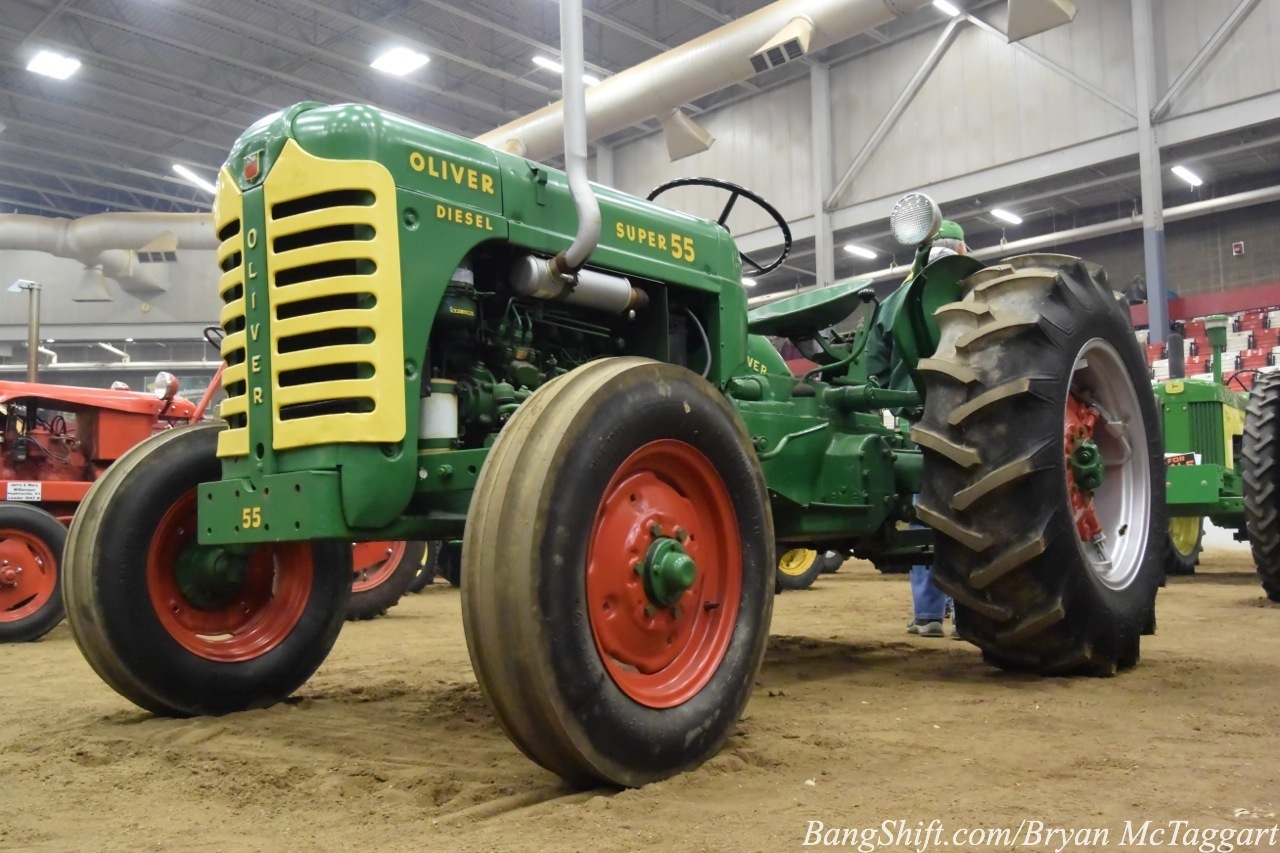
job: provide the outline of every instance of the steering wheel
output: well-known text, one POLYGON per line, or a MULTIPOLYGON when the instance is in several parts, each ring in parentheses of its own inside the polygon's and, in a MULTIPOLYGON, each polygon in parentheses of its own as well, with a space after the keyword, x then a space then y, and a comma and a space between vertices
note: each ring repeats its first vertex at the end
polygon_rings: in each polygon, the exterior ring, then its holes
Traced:
POLYGON ((764 275, 780 267, 788 256, 792 246, 792 235, 785 219, 772 205, 755 193, 739 185, 713 178, 683 178, 666 182, 653 189, 647 197, 647 201, 653 201, 662 194, 674 188, 689 186, 704 186, 727 191, 730 195, 716 222, 728 230, 726 223, 739 197, 744 197, 760 208, 769 216, 782 232, 784 239, 782 251, 776 258, 762 265, 740 250, 739 256, 743 264, 752 268, 757 275, 764 275))
POLYGON ((1247 375, 1260 375, 1262 371, 1255 369, 1241 369, 1233 373, 1224 383, 1228 388, 1234 382, 1243 393, 1248 393, 1249 389, 1245 386, 1243 381, 1240 377, 1247 375))

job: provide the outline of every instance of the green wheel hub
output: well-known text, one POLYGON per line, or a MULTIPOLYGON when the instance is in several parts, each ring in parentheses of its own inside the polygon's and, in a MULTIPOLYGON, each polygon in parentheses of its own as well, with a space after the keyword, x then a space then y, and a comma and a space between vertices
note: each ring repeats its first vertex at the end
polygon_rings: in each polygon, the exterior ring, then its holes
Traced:
POLYGON ((1101 453, 1096 443, 1091 439, 1083 439, 1076 444, 1070 458, 1070 464, 1074 472, 1076 485, 1083 491, 1088 492, 1096 491, 1103 483, 1103 462, 1101 453))
POLYGON ((694 561, 685 551, 680 540, 658 536, 649 547, 641 569, 644 579, 646 592, 651 601, 659 607, 669 607, 695 583, 697 572, 694 561))
POLYGON ((174 571, 178 589, 191 605, 201 610, 216 610, 228 606, 233 601, 240 590, 248 573, 248 559, 232 553, 225 548, 202 546, 192 543, 181 551, 174 567, 174 571))

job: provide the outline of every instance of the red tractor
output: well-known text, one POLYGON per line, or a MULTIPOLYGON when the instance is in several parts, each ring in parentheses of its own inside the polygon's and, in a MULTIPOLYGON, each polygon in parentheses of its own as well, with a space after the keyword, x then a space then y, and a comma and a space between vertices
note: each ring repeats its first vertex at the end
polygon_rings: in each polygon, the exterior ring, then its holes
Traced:
POLYGON ((160 374, 156 394, 15 382, 0 382, 0 544, 0 643, 36 640, 56 626, 63 616, 58 567, 66 537, 66 526, 94 482, 116 458, 155 433, 199 418, 206 401, 198 405, 176 394, 177 382, 169 374, 160 374))
MULTIPOLYGON (((154 433, 201 420, 221 377, 217 375, 198 404, 177 395, 177 380, 165 372, 157 376, 156 393, 0 381, 0 538, 0 643, 32 641, 43 637, 63 619, 59 566, 66 538, 66 527, 90 488, 112 462, 154 433)), ((347 619, 369 619, 382 615, 395 604, 419 575, 434 576, 434 549, 428 560, 426 542, 373 542, 355 545, 353 556, 353 588, 347 619)))

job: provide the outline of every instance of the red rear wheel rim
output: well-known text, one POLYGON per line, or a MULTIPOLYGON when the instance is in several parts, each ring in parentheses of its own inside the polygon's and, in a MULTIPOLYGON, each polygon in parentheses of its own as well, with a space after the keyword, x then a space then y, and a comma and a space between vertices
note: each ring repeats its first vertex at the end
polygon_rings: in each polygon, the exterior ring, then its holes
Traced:
POLYGON ((394 574, 405 552, 406 543, 402 541, 360 542, 353 547, 353 561, 355 576, 353 587, 354 594, 377 588, 394 574))
POLYGON ((742 555, 736 515, 729 491, 713 464, 698 450, 679 440, 658 440, 640 447, 622 463, 607 487, 592 526, 587 561, 586 588, 590 626, 598 652, 612 680, 631 699, 650 708, 671 708, 691 699, 707 684, 724 658, 736 625, 742 586, 742 555), (654 524, 669 538, 681 531, 688 535, 682 546, 698 567, 694 583, 670 606, 656 607, 646 593, 642 576, 635 571, 654 539, 654 524))
POLYGON ((35 534, 11 528, 0 528, 0 623, 18 622, 35 614, 49 602, 57 587, 57 563, 52 550, 44 540, 35 534))
POLYGON ((192 490, 176 501, 161 520, 154 533, 147 557, 146 578, 151 601, 161 624, 175 641, 199 657, 218 662, 239 662, 255 659, 279 646, 289 636, 305 610, 312 589, 314 566, 310 546, 305 543, 276 543, 257 546, 248 559, 248 571, 232 602, 216 609, 202 609, 193 605, 180 590, 174 569, 179 553, 186 547, 196 547, 196 490, 192 490))

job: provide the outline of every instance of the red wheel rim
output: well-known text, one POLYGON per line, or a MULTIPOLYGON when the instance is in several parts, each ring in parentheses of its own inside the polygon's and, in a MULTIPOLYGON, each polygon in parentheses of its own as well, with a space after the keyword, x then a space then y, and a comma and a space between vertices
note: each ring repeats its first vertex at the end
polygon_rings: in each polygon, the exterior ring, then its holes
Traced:
POLYGON ((662 440, 643 445, 625 460, 610 481, 593 522, 587 560, 586 589, 590 625, 599 654, 612 680, 631 699, 650 708, 671 708, 691 699, 707 684, 725 656, 735 628, 742 586, 742 555, 736 515, 728 489, 710 461, 694 447, 676 440, 662 440), (655 607, 646 592, 642 575, 636 572, 654 538, 654 524, 668 537, 685 532, 684 550, 697 566, 695 581, 670 607, 655 607))
POLYGON ((35 614, 53 597, 57 584, 57 563, 51 548, 39 536, 20 530, 0 527, 0 623, 18 622, 35 614))
POLYGON ((354 593, 364 592, 378 587, 393 575, 405 553, 406 542, 375 541, 355 544, 353 548, 354 581, 353 588, 354 593))
POLYGON ((1071 463, 1076 442, 1094 438, 1100 415, 1083 403, 1072 393, 1067 396, 1064 443, 1068 487, 1078 539, 1087 543, 1100 533, 1101 527, 1094 506, 1092 494, 1081 489, 1077 482, 1071 463))
POLYGON ((195 546, 197 518, 195 489, 177 500, 157 525, 147 556, 146 579, 152 605, 163 627, 175 641, 192 653, 211 661, 238 662, 255 659, 279 646, 298 623, 310 597, 314 569, 310 546, 305 543, 279 543, 257 546, 248 559, 248 571, 233 600, 224 607, 200 609, 191 603, 179 588, 174 568, 182 549, 195 546))

